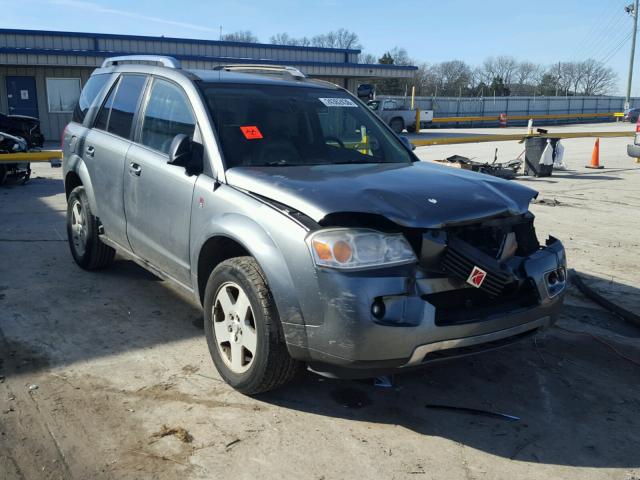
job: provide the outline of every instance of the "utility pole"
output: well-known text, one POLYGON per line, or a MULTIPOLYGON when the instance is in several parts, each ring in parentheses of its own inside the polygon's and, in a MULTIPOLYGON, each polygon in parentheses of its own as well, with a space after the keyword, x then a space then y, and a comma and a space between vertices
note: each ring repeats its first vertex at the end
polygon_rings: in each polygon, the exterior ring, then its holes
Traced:
POLYGON ((635 0, 635 2, 625 7, 625 11, 633 17, 633 25, 632 38, 631 51, 629 65, 628 79, 625 103, 625 111, 628 111, 630 107, 630 103, 631 89, 633 73, 636 39, 637 28, 638 22, 638 10, 639 0, 635 0))

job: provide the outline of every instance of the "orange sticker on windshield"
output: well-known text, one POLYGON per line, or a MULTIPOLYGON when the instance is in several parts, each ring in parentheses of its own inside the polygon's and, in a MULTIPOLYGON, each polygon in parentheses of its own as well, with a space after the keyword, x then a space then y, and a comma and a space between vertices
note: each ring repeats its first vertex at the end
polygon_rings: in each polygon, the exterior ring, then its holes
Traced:
POLYGON ((248 140, 258 139, 262 139, 263 137, 260 131, 257 126, 241 126, 240 128, 245 138, 248 140))

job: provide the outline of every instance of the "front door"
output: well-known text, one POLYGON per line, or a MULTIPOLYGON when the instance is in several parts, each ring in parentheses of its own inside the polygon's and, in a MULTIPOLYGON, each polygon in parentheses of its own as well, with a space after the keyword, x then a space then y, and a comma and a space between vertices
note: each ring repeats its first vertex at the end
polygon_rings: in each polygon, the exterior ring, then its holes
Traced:
POLYGON ((38 118, 39 115, 37 102, 35 78, 30 76, 6 76, 6 85, 8 104, 8 115, 23 115, 38 118))
POLYGON ((143 118, 138 141, 132 145, 127 154, 124 181, 124 198, 128 239, 134 253, 185 285, 190 286, 190 229, 192 200, 197 175, 188 176, 184 167, 167 164, 170 144, 176 135, 183 134, 193 138, 195 129, 195 118, 188 99, 180 87, 168 81, 156 78, 152 84, 143 118))

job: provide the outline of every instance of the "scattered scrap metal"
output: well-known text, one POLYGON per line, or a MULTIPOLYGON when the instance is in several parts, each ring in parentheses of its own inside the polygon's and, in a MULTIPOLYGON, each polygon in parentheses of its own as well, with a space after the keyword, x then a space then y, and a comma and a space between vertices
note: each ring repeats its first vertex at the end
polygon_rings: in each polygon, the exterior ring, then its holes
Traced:
POLYGON ((458 155, 454 155, 442 160, 436 160, 434 162, 446 164, 450 166, 487 174, 506 179, 512 179, 516 177, 523 163, 521 159, 517 158, 506 162, 497 162, 497 154, 494 158, 493 162, 479 162, 463 156, 458 155))
POLYGON ((473 408, 456 406, 435 404, 428 404, 424 406, 430 409, 445 410, 484 416, 510 421, 519 421, 520 417, 515 416, 503 413, 473 408))

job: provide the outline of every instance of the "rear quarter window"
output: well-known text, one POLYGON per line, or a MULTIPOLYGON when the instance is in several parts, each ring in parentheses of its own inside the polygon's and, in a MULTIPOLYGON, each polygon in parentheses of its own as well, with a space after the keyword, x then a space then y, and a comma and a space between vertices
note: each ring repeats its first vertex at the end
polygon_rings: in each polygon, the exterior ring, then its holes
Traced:
POLYGON ((110 78, 112 74, 98 74, 90 77, 82 90, 81 94, 73 112, 72 121, 82 124, 91 106, 110 78))

